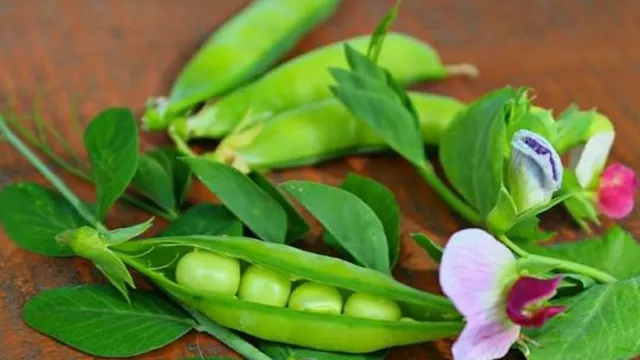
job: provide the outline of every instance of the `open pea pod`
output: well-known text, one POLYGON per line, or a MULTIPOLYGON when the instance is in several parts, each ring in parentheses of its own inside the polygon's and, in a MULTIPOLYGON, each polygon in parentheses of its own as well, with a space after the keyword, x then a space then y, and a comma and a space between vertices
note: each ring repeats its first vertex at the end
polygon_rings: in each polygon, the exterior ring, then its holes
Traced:
POLYGON ((144 274, 183 303, 198 310, 222 325, 262 339, 321 350, 348 353, 366 353, 390 347, 428 341, 453 335, 461 331, 462 323, 459 314, 446 298, 409 287, 379 272, 354 265, 344 260, 307 252, 289 246, 240 237, 191 236, 134 241, 116 245, 111 247, 127 264, 144 274), (248 281, 270 283, 266 284, 251 284, 251 288, 264 290, 252 298, 245 295, 248 281), (286 298, 271 301, 274 288, 285 289, 281 293, 286 298), (190 271, 185 275, 185 263, 192 255, 203 259, 189 264, 190 271), (198 286, 194 280, 203 274, 214 274, 198 286), (218 265, 224 265, 224 277, 215 271, 218 265), (273 275, 265 277, 257 276, 262 271, 273 275), (338 297, 338 302, 326 300, 338 297), (347 298, 343 308, 341 298, 347 298))
POLYGON ((164 129, 173 119, 196 105, 217 95, 225 92, 255 78, 279 59, 298 42, 301 37, 333 14, 341 0, 262 0, 254 1, 215 32, 189 61, 175 81, 168 99, 150 99, 143 118, 143 124, 147 129, 156 130, 164 129))

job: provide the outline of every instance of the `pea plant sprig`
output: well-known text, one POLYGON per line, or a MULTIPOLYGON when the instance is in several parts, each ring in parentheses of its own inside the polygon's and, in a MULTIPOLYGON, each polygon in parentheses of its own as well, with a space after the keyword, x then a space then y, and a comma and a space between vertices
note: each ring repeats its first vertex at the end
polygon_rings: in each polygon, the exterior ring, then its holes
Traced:
MULTIPOLYGON (((549 236, 539 231, 537 215, 562 202, 580 219, 573 197, 571 182, 563 182, 563 172, 574 174, 589 172, 592 182, 606 160, 594 144, 585 146, 580 155, 588 164, 565 170, 553 144, 539 133, 548 134, 550 128, 549 113, 532 105, 528 95, 529 89, 507 87, 495 90, 474 101, 457 115, 440 139, 439 159, 451 188, 442 181, 423 152, 418 117, 410 97, 396 82, 389 71, 376 64, 375 60, 345 44, 345 53, 350 69, 330 69, 336 83, 332 90, 336 98, 357 118, 364 122, 396 152, 410 162, 427 183, 457 212, 474 225, 485 229, 465 229, 454 234, 443 250, 420 234, 413 237, 436 260, 441 260, 440 281, 443 290, 466 319, 466 325, 453 348, 454 359, 495 359, 504 356, 513 343, 519 343, 531 359, 594 358, 594 352, 599 351, 595 358, 628 358, 638 354, 640 350, 632 338, 640 335, 640 328, 626 323, 621 328, 630 329, 632 336, 613 335, 605 340, 617 345, 605 351, 584 339, 595 339, 607 327, 620 324, 615 316, 616 310, 635 314, 637 306, 617 303, 608 294, 631 296, 640 283, 640 273, 630 260, 613 267, 606 258, 613 255, 610 247, 623 247, 640 257, 640 245, 618 227, 613 227, 602 240, 545 248, 532 241, 549 236), (562 295, 549 305, 545 302, 562 293, 569 283, 578 284, 578 289, 562 295), (604 319, 583 324, 578 319, 596 314, 604 319), (578 333, 581 339, 568 344, 558 339, 575 338, 578 333), (522 328, 534 337, 522 337, 522 328), (497 312, 486 309, 506 309, 497 312)), ((560 129, 551 140, 568 148, 584 137, 586 130, 577 131, 576 126, 601 128, 607 121, 598 113, 567 111, 555 126, 560 129)), ((632 174, 617 175, 618 184, 603 182, 602 187, 619 187, 600 196, 598 201, 609 202, 622 201, 627 213, 635 186, 632 174)), ((590 141, 609 144, 611 136, 605 125, 605 136, 590 141)), ((582 198, 578 206, 586 207, 582 198)))
POLYGON ((391 273, 399 252, 399 212, 393 196, 386 188, 372 180, 352 175, 339 187, 304 181, 290 181, 276 187, 258 172, 244 174, 227 165, 201 158, 182 158, 199 180, 217 196, 222 205, 202 204, 188 210, 159 235, 134 241, 148 231, 153 219, 121 229, 110 229, 103 223, 111 206, 133 179, 138 168, 138 143, 109 129, 115 127, 135 132, 134 120, 125 109, 110 109, 97 116, 86 128, 84 138, 97 187, 95 206, 81 200, 0 120, 0 131, 10 143, 50 181, 56 192, 34 183, 22 182, 5 187, 0 193, 0 219, 11 239, 21 247, 48 256, 79 256, 91 261, 118 292, 102 286, 64 287, 43 292, 30 299, 25 306, 23 318, 32 327, 86 353, 108 357, 129 357, 156 349, 173 341, 192 329, 206 332, 218 338, 248 359, 266 360, 271 357, 230 330, 235 330, 268 341, 263 345, 277 360, 289 353, 313 354, 319 356, 353 358, 379 358, 390 347, 438 339, 456 334, 461 328, 460 315, 446 298, 410 287, 393 279, 391 273), (309 226, 286 195, 292 196, 323 225, 325 241, 338 249, 351 262, 299 250, 289 245, 309 231, 309 226), (128 267, 142 273, 168 297, 137 289, 128 267), (103 314, 99 322, 92 318, 97 310, 103 314), (95 138, 96 129, 100 129, 101 138, 95 138), (25 219, 36 222, 26 226, 25 219))

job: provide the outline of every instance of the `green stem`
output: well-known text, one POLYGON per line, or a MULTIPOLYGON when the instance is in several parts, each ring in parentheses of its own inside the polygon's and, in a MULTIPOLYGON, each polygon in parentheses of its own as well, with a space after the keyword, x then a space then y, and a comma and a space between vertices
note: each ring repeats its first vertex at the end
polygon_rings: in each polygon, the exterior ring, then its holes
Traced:
POLYGON ((526 251, 514 243, 507 237, 504 235, 500 235, 499 240, 501 241, 517 254, 522 257, 534 261, 538 264, 548 265, 554 268, 588 276, 602 283, 613 283, 619 280, 611 275, 603 271, 586 265, 574 262, 550 257, 533 254, 526 251))
POLYGON ((14 133, 7 125, 3 117, 0 115, 0 131, 14 148, 18 151, 45 177, 74 207, 83 218, 100 230, 107 230, 104 226, 75 194, 65 185, 63 181, 48 168, 14 133))
POLYGON ((478 213, 458 196, 445 184, 444 184, 431 167, 423 166, 419 167, 416 167, 417 171, 420 175, 432 188, 438 192, 443 200, 450 206, 467 220, 475 225, 483 225, 483 220, 478 213))

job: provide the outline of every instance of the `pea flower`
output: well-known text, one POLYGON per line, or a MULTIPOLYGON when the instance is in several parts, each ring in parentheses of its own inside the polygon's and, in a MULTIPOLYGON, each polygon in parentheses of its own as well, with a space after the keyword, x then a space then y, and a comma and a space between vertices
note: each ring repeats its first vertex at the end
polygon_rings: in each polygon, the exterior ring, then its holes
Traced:
POLYGON ((620 164, 615 163, 608 166, 601 176, 596 200, 599 212, 613 219, 619 219, 627 216, 633 210, 635 194, 638 186, 635 172, 631 169, 620 164))
POLYGON ((551 144, 543 137, 531 131, 523 129, 516 132, 511 140, 512 152, 508 175, 509 191, 520 213, 547 202, 552 198, 553 193, 559 189, 562 183, 563 168, 560 157, 551 144))
POLYGON ((488 360, 500 358, 506 355, 512 345, 519 340, 521 327, 540 327, 549 319, 564 311, 563 306, 544 306, 545 301, 554 296, 562 278, 542 279, 519 275, 517 271, 517 260, 509 249, 482 229, 464 229, 454 234, 447 243, 441 260, 440 283, 443 290, 466 320, 466 325, 453 346, 453 356, 455 360, 488 360))

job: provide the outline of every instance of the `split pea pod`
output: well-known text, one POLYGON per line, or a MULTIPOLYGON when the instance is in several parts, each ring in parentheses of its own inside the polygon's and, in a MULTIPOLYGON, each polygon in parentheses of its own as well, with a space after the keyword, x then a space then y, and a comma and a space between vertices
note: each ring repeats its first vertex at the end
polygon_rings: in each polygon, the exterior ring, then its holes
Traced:
POLYGON ((314 27, 332 15, 341 0, 259 0, 252 3, 211 35, 202 48, 191 58, 175 81, 168 99, 155 99, 150 101, 143 118, 143 125, 150 130, 164 129, 175 116, 188 110, 199 103, 230 90, 251 80, 263 72, 295 45, 300 38, 314 27))
MULTIPOLYGON (((214 153, 207 156, 219 161, 231 164, 241 170, 252 169, 273 169, 312 164, 351 153, 360 153, 380 151, 387 148, 385 141, 377 135, 366 123, 355 118, 344 105, 333 97, 285 112, 239 132, 230 134, 223 140, 214 153)), ((448 96, 410 92, 409 95, 418 113, 421 133, 425 144, 438 144, 442 134, 459 111, 467 105, 456 99, 448 96)))
POLYGON ((462 326, 460 315, 446 298, 407 286, 380 272, 355 265, 343 260, 304 251, 287 245, 264 242, 242 237, 191 236, 183 237, 140 240, 111 246, 127 264, 141 272, 186 305, 199 311, 221 325, 262 339, 327 351, 350 353, 366 353, 385 348, 428 341, 453 335, 459 332, 462 326))
MULTIPOLYGON (((335 83, 327 69, 332 67, 341 68, 349 67, 343 51, 345 42, 359 51, 365 52, 370 41, 370 36, 359 36, 322 47, 282 64, 253 83, 232 92, 205 107, 197 114, 184 120, 174 128, 174 133, 182 140, 193 138, 221 138, 236 127, 247 114, 248 121, 243 121, 242 126, 256 123, 290 109, 331 97, 330 86, 335 83)), ((457 74, 476 75, 476 68, 467 64, 452 65, 448 66, 443 64, 437 51, 428 44, 406 34, 391 32, 386 35, 384 46, 378 59, 378 63, 389 71, 401 86, 406 86, 419 81, 430 79, 440 79, 457 74)))

